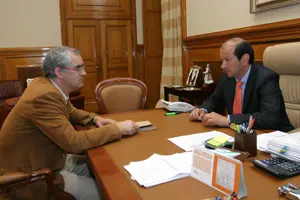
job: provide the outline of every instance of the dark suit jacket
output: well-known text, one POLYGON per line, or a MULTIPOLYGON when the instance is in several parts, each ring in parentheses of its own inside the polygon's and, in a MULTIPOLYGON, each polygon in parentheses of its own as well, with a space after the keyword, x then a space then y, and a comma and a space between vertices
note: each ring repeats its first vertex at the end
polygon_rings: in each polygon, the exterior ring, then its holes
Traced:
MULTIPOLYGON (((6 173, 20 171, 33 171, 45 168, 49 168, 54 171, 58 171, 64 167, 66 158, 65 156, 67 152, 75 154, 80 153, 90 148, 96 147, 108 142, 121 138, 121 134, 119 129, 116 124, 107 125, 102 127, 84 131, 77 131, 73 128, 72 123, 86 125, 96 114, 90 113, 74 108, 70 102, 65 100, 57 88, 46 78, 36 78, 30 84, 6 119, 0 131, 0 173, 6 173)), ((18 192, 10 194, 11 199, 47 199, 46 187, 43 181, 38 181, 26 187, 13 190, 18 192)), ((55 177, 55 183, 61 186, 64 183, 62 177, 59 175, 55 177)))
POLYGON ((226 108, 229 115, 231 123, 236 123, 240 124, 249 120, 249 116, 252 115, 255 120, 254 129, 273 129, 286 132, 294 129, 287 116, 281 90, 279 86, 279 76, 277 73, 266 67, 261 65, 253 64, 246 85, 244 93, 242 114, 232 114, 233 110, 233 105, 235 93, 235 86, 236 82, 235 78, 228 78, 224 72, 221 81, 214 92, 199 108, 204 108, 209 112, 215 111, 214 112, 222 113, 226 108))

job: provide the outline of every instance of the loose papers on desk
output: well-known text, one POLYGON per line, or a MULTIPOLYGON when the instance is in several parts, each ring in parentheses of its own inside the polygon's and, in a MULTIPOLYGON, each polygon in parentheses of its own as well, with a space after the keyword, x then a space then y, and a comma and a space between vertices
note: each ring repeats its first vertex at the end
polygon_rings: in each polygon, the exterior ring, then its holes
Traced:
POLYGON ((186 152, 182 153, 178 153, 171 155, 164 155, 154 154, 145 160, 136 162, 130 162, 129 165, 123 167, 131 174, 131 178, 139 183, 139 185, 146 187, 151 187, 163 183, 189 176, 190 174, 192 159, 192 152, 186 152))
POLYGON ((294 133, 281 136, 274 138, 270 140, 269 141, 267 145, 267 149, 272 153, 279 155, 293 161, 300 162, 300 132, 296 132, 298 133, 294 133))
POLYGON ((224 133, 217 131, 211 131, 209 132, 199 133, 181 136, 170 138, 167 139, 182 149, 186 151, 191 151, 193 150, 192 146, 199 145, 204 145, 205 141, 206 141, 212 138, 220 136, 228 139, 229 142, 233 142, 234 140, 234 138, 224 133))

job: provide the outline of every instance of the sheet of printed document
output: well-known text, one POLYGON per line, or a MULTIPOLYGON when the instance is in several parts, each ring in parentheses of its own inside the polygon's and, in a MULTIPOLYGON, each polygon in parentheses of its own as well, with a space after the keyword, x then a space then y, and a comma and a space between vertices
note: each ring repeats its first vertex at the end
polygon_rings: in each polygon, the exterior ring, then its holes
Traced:
POLYGON ((190 174, 192 159, 192 152, 185 152, 183 153, 179 153, 171 155, 164 155, 154 154, 145 160, 141 161, 134 162, 130 162, 129 165, 123 166, 131 175, 132 179, 137 181, 140 185, 146 187, 151 187, 163 183, 189 176, 190 174))
POLYGON ((187 135, 170 138, 167 139, 182 149, 186 151, 191 151, 193 150, 192 146, 199 145, 204 145, 205 141, 218 136, 222 136, 228 138, 228 141, 233 142, 234 140, 234 138, 224 133, 217 131, 209 131, 211 132, 198 133, 187 135))
POLYGON ((273 132, 262 134, 257 135, 257 149, 261 151, 268 152, 270 151, 267 149, 267 145, 269 141, 270 140, 277 137, 286 135, 288 134, 280 131, 275 131, 273 132))

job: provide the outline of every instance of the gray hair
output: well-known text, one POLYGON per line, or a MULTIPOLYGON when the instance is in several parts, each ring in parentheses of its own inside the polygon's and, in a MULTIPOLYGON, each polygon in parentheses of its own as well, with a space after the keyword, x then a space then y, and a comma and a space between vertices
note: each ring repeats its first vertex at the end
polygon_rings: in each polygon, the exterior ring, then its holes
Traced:
POLYGON ((58 46, 60 47, 53 48, 48 52, 44 60, 42 67, 43 73, 44 71, 44 76, 47 77, 51 78, 56 77, 55 72, 55 68, 59 67, 60 66, 64 66, 66 67, 71 65, 71 54, 80 55, 80 51, 76 49, 65 46, 58 46))

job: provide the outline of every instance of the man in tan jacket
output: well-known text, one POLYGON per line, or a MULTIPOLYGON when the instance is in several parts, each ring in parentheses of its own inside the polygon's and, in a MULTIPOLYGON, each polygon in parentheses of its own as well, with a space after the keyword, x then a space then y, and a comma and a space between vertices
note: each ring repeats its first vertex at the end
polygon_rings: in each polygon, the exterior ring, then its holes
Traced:
MULTIPOLYGON (((95 114, 86 112, 82 110, 78 110, 72 106, 68 100, 69 93, 82 87, 85 75, 86 75, 83 62, 78 50, 67 47, 57 47, 49 51, 45 58, 43 65, 44 77, 37 78, 33 80, 7 118, 4 123, 0 133, 0 172, 4 173, 20 171, 34 171, 44 168, 48 168, 52 169, 55 175, 55 183, 66 191, 72 194, 77 199, 100 199, 102 195, 97 189, 95 181, 91 176, 84 157, 75 155, 81 153, 90 148, 99 146, 111 141, 119 139, 124 135, 131 135, 138 132, 138 126, 130 120, 119 122, 113 120, 100 117, 95 114), (76 131, 71 124, 75 123, 85 125, 89 123, 95 124, 98 128, 85 131, 76 131)), ((39 181, 22 188, 20 188, 10 195, 12 199, 47 199, 46 185, 39 181)))

